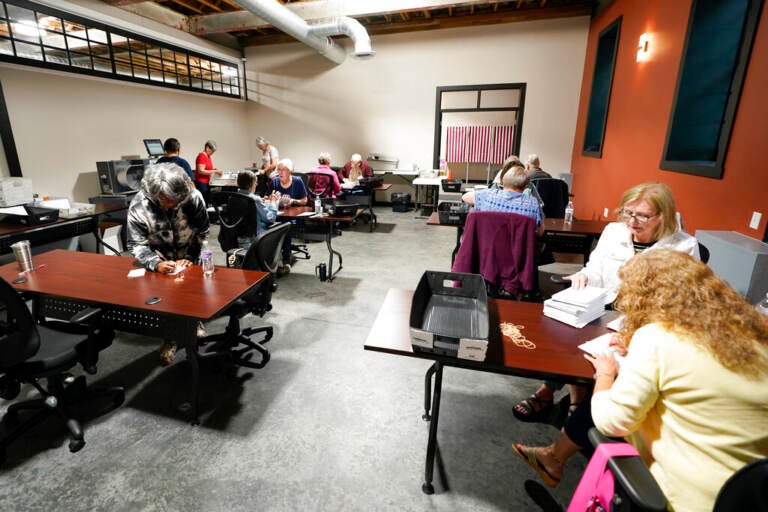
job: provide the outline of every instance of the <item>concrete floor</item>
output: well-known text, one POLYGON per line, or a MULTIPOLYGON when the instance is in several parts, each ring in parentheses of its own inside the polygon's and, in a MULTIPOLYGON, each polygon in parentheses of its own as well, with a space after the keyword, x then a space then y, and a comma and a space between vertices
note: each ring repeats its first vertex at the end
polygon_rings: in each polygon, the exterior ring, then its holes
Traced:
MULTIPOLYGON (((207 367, 203 370, 202 425, 190 426, 184 414, 189 373, 182 351, 169 368, 158 367, 157 340, 122 334, 102 356, 98 374, 88 380, 94 385, 120 383, 127 388, 126 402, 120 408, 85 419, 86 447, 71 455, 63 430, 47 423, 37 428, 9 448, 7 465, 0 469, 0 508, 5 511, 244 511, 343 510, 442 511, 563 510, 567 505, 586 462, 580 454, 570 460, 563 482, 555 489, 546 488, 534 472, 515 456, 509 445, 515 441, 541 445, 555 440, 558 431, 550 425, 521 423, 512 416, 512 406, 535 389, 537 381, 450 368, 445 370, 438 440, 444 478, 436 480, 437 493, 430 496, 421 493, 428 426, 423 420, 423 381, 429 362, 362 350, 364 342, 389 287, 414 288, 424 270, 448 270, 456 233, 453 228, 428 226, 414 212, 396 213, 380 205, 378 230, 370 234, 365 224, 349 227, 333 244, 344 255, 344 268, 333 283, 322 283, 314 276, 314 266, 328 259, 324 244, 310 244, 311 260, 297 262, 290 274, 280 279, 271 312, 262 319, 249 318, 244 324, 268 323, 275 328, 269 365, 260 370, 239 370, 234 377, 207 367)), ((207 325, 210 333, 222 328, 222 320, 207 325)), ((224 264, 223 254, 217 253, 216 264, 224 264)), ((0 401, 0 414, 9 404, 0 401)))

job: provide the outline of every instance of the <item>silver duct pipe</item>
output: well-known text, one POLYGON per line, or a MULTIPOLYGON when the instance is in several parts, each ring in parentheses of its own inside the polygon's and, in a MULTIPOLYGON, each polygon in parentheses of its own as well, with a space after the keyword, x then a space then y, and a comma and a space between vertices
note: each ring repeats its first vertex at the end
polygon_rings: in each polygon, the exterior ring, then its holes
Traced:
POLYGON ((355 45, 355 55, 363 57, 373 55, 370 43, 370 39, 364 27, 354 19, 346 17, 334 19, 331 23, 311 26, 300 17, 274 0, 232 0, 244 9, 262 18, 272 24, 277 28, 314 49, 330 60, 338 64, 342 63, 346 57, 346 51, 328 37, 332 35, 346 35, 352 39, 355 45))

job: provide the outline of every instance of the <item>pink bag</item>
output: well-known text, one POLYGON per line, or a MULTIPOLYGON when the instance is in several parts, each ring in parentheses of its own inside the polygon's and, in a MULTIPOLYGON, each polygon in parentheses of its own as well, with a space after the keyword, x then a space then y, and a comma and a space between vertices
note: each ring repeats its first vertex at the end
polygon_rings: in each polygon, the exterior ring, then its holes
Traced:
POLYGON ((631 445, 627 443, 601 443, 596 448, 579 483, 566 512, 593 512, 601 509, 608 511, 614 494, 614 480, 612 472, 607 468, 608 460, 614 457, 623 456, 639 456, 637 450, 631 445))

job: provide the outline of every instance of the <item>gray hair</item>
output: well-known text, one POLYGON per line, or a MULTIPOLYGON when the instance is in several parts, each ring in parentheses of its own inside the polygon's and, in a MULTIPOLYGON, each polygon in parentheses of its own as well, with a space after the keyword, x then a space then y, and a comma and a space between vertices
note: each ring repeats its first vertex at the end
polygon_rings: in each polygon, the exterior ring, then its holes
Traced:
POLYGON ((531 166, 535 168, 539 168, 540 166, 540 160, 538 155, 534 154, 530 154, 527 159, 526 163, 531 165, 531 166))
POLYGON ((526 188, 529 182, 529 178, 525 169, 518 165, 513 165, 506 174, 502 177, 502 184, 506 187, 510 187, 516 190, 522 190, 526 188))
POLYGON ((331 160, 331 156, 330 153, 326 152, 321 152, 318 157, 318 163, 326 165, 330 164, 331 160))
POLYGON ((186 200, 191 194, 190 179, 184 170, 176 164, 168 162, 153 165, 146 170, 141 182, 141 189, 145 196, 157 202, 160 195, 178 204, 186 200))
POLYGON ((217 143, 213 140, 209 140, 205 142, 205 147, 207 147, 214 151, 218 150, 217 149, 217 143))
POLYGON ((256 139, 256 145, 266 145, 270 144, 269 141, 262 136, 258 136, 256 139))
POLYGON ((279 166, 281 165, 285 167, 290 171, 292 172, 294 169, 294 165, 291 159, 287 158, 284 158, 279 161, 277 165, 279 166))
POLYGON ((362 161, 362 157, 360 154, 356 153, 351 156, 351 161, 354 162, 360 162, 362 161))

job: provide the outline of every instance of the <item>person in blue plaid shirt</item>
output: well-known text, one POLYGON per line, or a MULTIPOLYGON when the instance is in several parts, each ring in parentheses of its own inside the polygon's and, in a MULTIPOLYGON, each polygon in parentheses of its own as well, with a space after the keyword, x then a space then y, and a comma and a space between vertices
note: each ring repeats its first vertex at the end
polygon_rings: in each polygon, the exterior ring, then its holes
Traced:
POLYGON ((543 219, 544 215, 538 200, 530 195, 524 193, 529 181, 525 168, 521 166, 512 166, 502 179, 502 189, 490 189, 471 190, 462 195, 462 201, 475 207, 475 211, 499 211, 525 215, 534 218, 538 227, 543 219))

